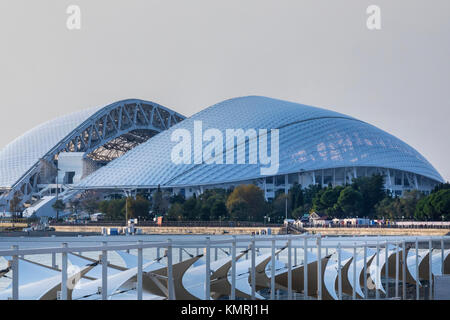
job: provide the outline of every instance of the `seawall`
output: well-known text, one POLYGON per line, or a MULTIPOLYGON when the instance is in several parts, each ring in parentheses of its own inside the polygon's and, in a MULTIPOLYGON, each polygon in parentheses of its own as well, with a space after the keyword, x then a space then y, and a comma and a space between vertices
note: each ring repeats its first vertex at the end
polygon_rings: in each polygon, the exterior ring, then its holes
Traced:
MULTIPOLYGON (((262 227, 170 227, 145 226, 136 228, 141 229, 143 234, 215 234, 219 235, 224 234, 250 234, 260 232, 267 229, 262 227)), ((53 226, 57 232, 84 232, 101 233, 102 229, 102 226, 53 226)), ((271 228, 272 234, 279 234, 283 228, 279 227, 277 228, 271 228)))
MULTIPOLYGON (((323 235, 389 235, 393 236, 397 235, 422 236, 439 236, 450 235, 450 230, 446 229, 417 229, 395 228, 305 228, 310 233, 319 233, 323 235)), ((145 226, 137 228, 141 229, 143 234, 215 234, 219 235, 224 234, 251 234, 267 229, 262 227, 170 227, 145 226)), ((66 232, 95 233, 100 234, 102 230, 102 226, 54 226, 56 232, 66 232)), ((271 234, 279 234, 284 232, 284 228, 281 227, 271 228, 271 234)))
POLYGON ((450 235, 450 229, 426 229, 422 228, 418 229, 408 228, 306 228, 307 231, 311 233, 319 233, 322 235, 370 235, 401 236, 441 236, 450 235))

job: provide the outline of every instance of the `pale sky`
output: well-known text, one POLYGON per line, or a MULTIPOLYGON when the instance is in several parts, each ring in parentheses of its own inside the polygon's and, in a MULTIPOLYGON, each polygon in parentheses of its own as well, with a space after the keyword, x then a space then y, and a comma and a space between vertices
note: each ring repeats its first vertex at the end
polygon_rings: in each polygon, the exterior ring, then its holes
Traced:
POLYGON ((125 1, 87 0, 0 0, 0 148, 27 130, 49 119, 85 108, 104 105, 126 98, 137 98, 154 101, 188 116, 225 99, 247 95, 261 95, 331 109, 366 121, 402 139, 423 154, 436 168, 446 180, 450 180, 450 0, 342 0, 290 0, 129 0, 125 1), (369 30, 366 26, 366 7, 377 4, 381 10, 381 30, 369 30), (69 31, 66 26, 68 5, 78 5, 81 10, 81 29, 69 31))

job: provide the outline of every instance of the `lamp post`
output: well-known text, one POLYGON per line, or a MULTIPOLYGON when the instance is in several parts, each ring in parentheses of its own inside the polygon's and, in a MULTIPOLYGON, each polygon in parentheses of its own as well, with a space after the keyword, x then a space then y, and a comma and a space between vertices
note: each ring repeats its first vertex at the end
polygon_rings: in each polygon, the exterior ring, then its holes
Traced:
POLYGON ((285 196, 285 213, 286 219, 285 217, 286 221, 288 219, 288 215, 287 204, 288 206, 287 198, 288 198, 286 194, 285 196))

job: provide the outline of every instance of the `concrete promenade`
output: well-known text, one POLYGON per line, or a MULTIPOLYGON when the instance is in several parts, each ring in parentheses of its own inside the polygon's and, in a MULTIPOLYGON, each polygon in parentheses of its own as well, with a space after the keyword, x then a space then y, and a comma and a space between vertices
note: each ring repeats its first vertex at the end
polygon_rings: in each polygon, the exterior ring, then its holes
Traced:
MULTIPOLYGON (((450 229, 426 229, 422 228, 418 229, 396 228, 305 228, 310 233, 319 233, 323 235, 390 235, 431 236, 441 236, 450 234, 450 229)), ((143 234, 230 234, 251 234, 267 229, 263 227, 197 227, 149 226, 137 227, 141 229, 143 234)), ((93 226, 75 225, 73 226, 53 226, 56 232, 85 233, 95 233, 100 234, 102 230, 102 226, 93 226)), ((279 227, 271 227, 271 234, 279 234, 283 232, 285 228, 279 227)))

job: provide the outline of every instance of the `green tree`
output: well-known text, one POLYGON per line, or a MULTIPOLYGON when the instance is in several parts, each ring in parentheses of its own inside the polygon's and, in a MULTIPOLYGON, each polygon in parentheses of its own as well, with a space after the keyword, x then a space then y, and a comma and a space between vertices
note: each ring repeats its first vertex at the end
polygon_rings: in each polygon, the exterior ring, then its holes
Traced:
POLYGON ((226 202, 227 208, 232 216, 235 211, 239 209, 240 214, 242 214, 242 210, 246 209, 247 211, 246 220, 253 221, 262 221, 268 210, 267 204, 265 200, 263 191, 258 187, 252 184, 247 185, 241 185, 237 186, 229 196, 226 202))
POLYGON ((382 175, 374 175, 370 177, 361 177, 354 179, 351 185, 353 189, 359 191, 362 197, 362 201, 360 203, 361 206, 358 211, 362 213, 366 216, 373 218, 375 216, 376 212, 375 208, 376 204, 383 200, 386 195, 386 192, 384 188, 384 179, 382 175))
POLYGON ((90 214, 94 214, 98 209, 99 201, 96 201, 98 200, 91 198, 87 198, 89 199, 85 199, 81 204, 82 208, 90 214))
POLYGON ((382 200, 378 203, 376 204, 375 208, 376 216, 380 218, 398 219, 402 217, 402 206, 400 198, 393 198, 389 196, 387 196, 382 200))
POLYGON ((299 207, 304 205, 304 193, 301 187, 301 185, 296 182, 294 184, 289 191, 288 196, 289 194, 290 209, 294 210, 299 207))
POLYGON ((418 203, 424 196, 425 195, 421 192, 417 190, 413 190, 408 192, 408 191, 404 192, 402 197, 400 199, 399 197, 401 214, 398 215, 399 218, 401 216, 406 218, 407 219, 412 219, 416 216, 414 214, 418 203))
POLYGON ((189 220, 196 220, 198 219, 197 210, 197 198, 195 194, 194 195, 185 201, 182 206, 183 207, 184 217, 189 220))
POLYGON ((175 202, 169 208, 167 217, 169 221, 181 221, 184 219, 184 215, 183 206, 181 203, 177 202, 175 202))
POLYGON ((142 196, 138 195, 136 199, 130 198, 128 198, 128 219, 140 217, 147 217, 149 214, 150 205, 150 201, 146 199, 142 196))
POLYGON ((59 220, 59 211, 61 211, 65 209, 65 205, 63 201, 59 199, 52 204, 52 208, 56 211, 56 220, 59 220))
POLYGON ((450 189, 441 188, 436 192, 432 193, 426 197, 422 198, 418 203, 414 214, 417 220, 450 220, 450 189))
POLYGON ((292 202, 293 201, 289 201, 289 195, 283 194, 285 193, 279 193, 273 201, 271 205, 272 207, 272 212, 271 216, 279 217, 283 217, 283 220, 286 216, 286 210, 287 208, 288 215, 288 219, 291 215, 292 207, 291 208, 292 202))
POLYGON ((363 198, 360 192, 354 189, 350 186, 343 189, 340 193, 337 203, 338 208, 345 214, 348 216, 356 216, 360 214, 361 204, 363 198))
POLYGON ((9 203, 9 209, 13 216, 16 217, 20 211, 20 214, 23 210, 23 208, 21 204, 22 198, 16 194, 15 194, 9 203))
POLYGON ((248 216, 249 208, 249 204, 245 201, 240 198, 227 205, 227 207, 230 212, 231 219, 235 221, 244 221, 249 220, 249 214, 248 216))
POLYGON ((220 199, 216 199, 211 208, 211 216, 216 220, 225 220, 229 217, 227 208, 224 200, 220 199))

